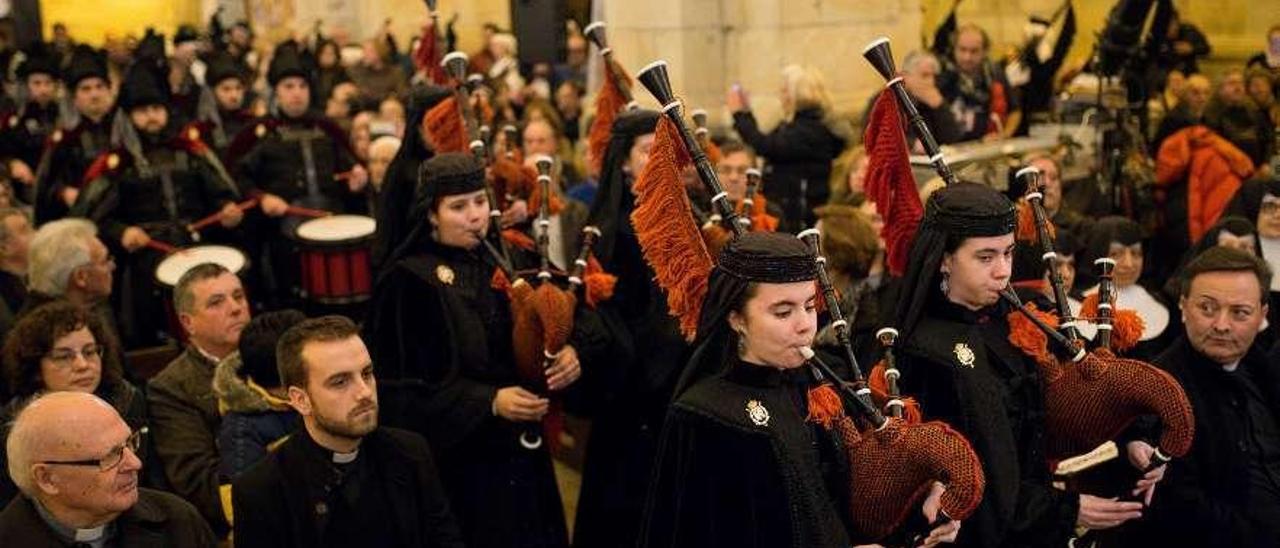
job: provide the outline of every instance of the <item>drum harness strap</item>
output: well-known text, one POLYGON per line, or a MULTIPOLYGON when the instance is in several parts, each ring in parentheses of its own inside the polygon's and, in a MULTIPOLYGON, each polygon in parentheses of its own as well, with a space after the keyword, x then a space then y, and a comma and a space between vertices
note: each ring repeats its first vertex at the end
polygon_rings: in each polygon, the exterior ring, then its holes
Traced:
POLYGON ((312 145, 313 141, 324 136, 324 133, 317 129, 312 128, 304 129, 297 129, 285 127, 276 128, 280 133, 283 141, 287 142, 294 141, 298 142, 301 150, 304 167, 304 172, 307 194, 312 197, 320 197, 321 193, 312 145))

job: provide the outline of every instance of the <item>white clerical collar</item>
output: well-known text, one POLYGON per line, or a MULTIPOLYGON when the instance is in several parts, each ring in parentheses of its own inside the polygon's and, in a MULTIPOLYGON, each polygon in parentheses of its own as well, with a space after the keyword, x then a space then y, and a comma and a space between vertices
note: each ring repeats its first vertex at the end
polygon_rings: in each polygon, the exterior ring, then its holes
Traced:
POLYGON ((359 452, 358 448, 350 453, 332 452, 332 461, 336 464, 348 464, 352 462, 357 458, 359 452))
POLYGON ((110 522, 96 527, 88 528, 73 528, 62 523, 38 501, 32 499, 33 504, 41 518, 64 538, 69 538, 77 542, 101 546, 107 531, 110 522))
POLYGON ((1233 372, 1239 367, 1240 360, 1237 360, 1229 364, 1225 364, 1221 365, 1223 370, 1229 373, 1233 372))
POLYGON ((102 538, 105 534, 106 526, 102 525, 94 528, 86 529, 75 529, 74 540, 78 542, 93 542, 102 538))

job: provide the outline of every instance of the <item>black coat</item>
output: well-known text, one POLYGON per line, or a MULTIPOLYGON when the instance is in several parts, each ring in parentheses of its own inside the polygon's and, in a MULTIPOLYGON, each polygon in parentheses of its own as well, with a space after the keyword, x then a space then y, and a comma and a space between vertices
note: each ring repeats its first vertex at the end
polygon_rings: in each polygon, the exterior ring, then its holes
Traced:
POLYGON ((364 334, 379 370, 379 392, 383 423, 421 433, 431 444, 452 506, 468 546, 475 548, 506 546, 565 546, 568 540, 561 502, 547 445, 533 451, 522 448, 517 439, 526 427, 495 416, 492 406, 498 388, 520 385, 512 353, 510 305, 505 295, 489 286, 495 268, 479 250, 470 251, 424 242, 424 251, 393 263, 375 289, 364 334))
POLYGON ((665 293, 652 282, 655 275, 641 257, 638 243, 628 224, 618 230, 605 269, 618 277, 613 298, 602 305, 601 315, 611 325, 618 323, 609 361, 585 371, 582 381, 592 396, 589 414, 593 422, 591 434, 588 438, 573 542, 576 548, 634 547, 639 534, 645 498, 650 484, 648 471, 652 468, 663 424, 677 378, 687 357, 688 346, 668 312, 665 293))
POLYGON ((812 209, 825 203, 830 193, 829 182, 832 161, 843 151, 846 143, 824 123, 824 113, 817 109, 798 110, 791 121, 783 122, 767 135, 761 132, 751 111, 734 112, 734 129, 766 162, 765 183, 762 190, 768 200, 781 206, 783 210, 782 224, 778 230, 794 233, 812 226, 816 218, 812 209))
POLYGON ((34 102, 29 102, 16 112, 6 113, 6 119, 0 120, 0 153, 7 159, 17 159, 23 161, 34 173, 36 169, 48 138, 56 128, 58 116, 58 105, 55 101, 43 107, 34 102))
MULTIPOLYGON (((101 238, 121 263, 121 272, 116 275, 113 297, 117 301, 125 347, 134 348, 160 343, 156 333, 167 331, 164 295, 155 280, 155 270, 166 254, 145 247, 130 253, 122 247, 121 238, 127 228, 137 226, 158 241, 181 247, 190 245, 191 237, 185 225, 216 212, 239 197, 238 190, 213 155, 198 140, 143 137, 147 140, 138 159, 122 148, 115 149, 102 159, 109 168, 101 173, 92 173, 70 214, 88 218, 98 225, 101 238)), ((220 226, 216 226, 220 236, 226 237, 220 226)))
POLYGON ((655 466, 640 547, 732 546, 737 547, 846 547, 851 544, 840 513, 840 496, 833 491, 846 484, 838 480, 843 475, 824 476, 824 470, 840 469, 835 458, 823 459, 823 455, 836 456, 831 436, 805 421, 807 410, 804 397, 807 386, 808 369, 786 370, 737 362, 724 376, 709 377, 692 385, 679 396, 669 412, 655 466))
MULTIPOLYGON (((1149 546, 1207 546, 1272 547, 1280 545, 1280 512, 1252 511, 1249 460, 1239 449, 1247 446, 1250 433, 1229 408, 1237 399, 1230 388, 1232 377, 1193 348, 1183 336, 1155 361, 1181 383, 1192 405, 1195 416, 1195 438, 1189 454, 1170 463, 1165 476, 1156 492, 1144 536, 1149 546)), ((1249 373, 1275 418, 1280 421, 1280 363, 1273 352, 1270 360, 1256 344, 1238 366, 1249 373)), ((1280 500, 1274 500, 1272 508, 1280 508, 1280 500)))
POLYGON ((79 188, 88 169, 97 158, 111 147, 113 115, 109 114, 96 124, 83 116, 78 125, 68 130, 55 130, 49 140, 45 154, 49 156, 48 169, 43 171, 37 166, 31 166, 37 176, 34 205, 35 226, 64 217, 70 208, 61 200, 61 192, 69 186, 79 188))
MULTIPOLYGON (((383 504, 390 512, 375 523, 354 523, 382 528, 382 539, 400 547, 462 547, 461 537, 450 510, 428 446, 422 437, 407 431, 382 427, 365 436, 360 446, 360 459, 370 459, 367 464, 373 472, 362 489, 368 497, 383 497, 383 504)), ((315 470, 317 459, 314 454, 318 447, 304 429, 299 429, 272 454, 245 471, 233 482, 234 532, 235 545, 241 547, 309 547, 334 545, 334 539, 323 536, 317 529, 317 506, 324 504, 311 497, 323 475, 309 472, 315 470)), ((342 518, 336 514, 330 520, 342 518)))
MULTIPOLYGON (((112 546, 122 548, 212 548, 218 544, 208 526, 190 504, 169 493, 139 487, 137 503, 114 520, 117 532, 112 546)), ((24 548, 62 548, 74 545, 60 539, 39 514, 31 500, 24 496, 13 499, 0 515, 0 536, 6 546, 20 546, 24 548)))
POLYGON ((975 314, 954 304, 933 301, 908 340, 904 341, 898 358, 903 394, 917 397, 926 420, 942 420, 967 437, 982 462, 987 484, 982 501, 974 514, 964 523, 956 545, 994 547, 1065 546, 1073 531, 1078 511, 1078 497, 1052 488, 1044 448, 1045 431, 1042 382, 1036 364, 1009 344, 1008 309, 1000 304, 975 314))

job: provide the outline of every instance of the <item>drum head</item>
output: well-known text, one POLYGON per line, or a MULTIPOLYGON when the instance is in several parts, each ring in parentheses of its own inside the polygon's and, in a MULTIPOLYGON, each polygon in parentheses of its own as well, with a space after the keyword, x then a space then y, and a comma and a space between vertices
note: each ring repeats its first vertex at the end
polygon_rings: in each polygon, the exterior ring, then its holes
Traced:
POLYGON ((213 263, 218 264, 237 274, 242 273, 247 263, 246 256, 240 251, 232 247, 217 245, 205 245, 184 249, 170 255, 163 259, 156 268, 155 277, 157 281, 168 286, 175 287, 182 275, 195 266, 205 263, 213 263))
POLYGON ((359 215, 347 215, 343 214, 313 219, 304 222, 299 225, 296 232, 298 239, 303 241, 326 242, 339 242, 363 238, 373 235, 376 229, 376 221, 371 217, 359 215))

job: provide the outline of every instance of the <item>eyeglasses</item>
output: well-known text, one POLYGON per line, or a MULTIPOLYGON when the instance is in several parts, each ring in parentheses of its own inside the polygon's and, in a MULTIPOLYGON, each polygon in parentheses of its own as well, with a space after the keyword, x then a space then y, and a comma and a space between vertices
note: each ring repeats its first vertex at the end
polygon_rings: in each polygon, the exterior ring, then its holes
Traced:
POLYGON ((56 366, 63 369, 69 368, 73 364, 78 356, 83 357, 86 362, 92 362, 100 360, 104 351, 104 346, 99 344, 89 344, 78 351, 74 349, 62 348, 51 351, 46 357, 56 366))
POLYGON ((104 456, 100 458, 69 461, 43 461, 42 464, 51 464, 85 466, 95 466, 103 472, 115 469, 123 460, 125 448, 137 455, 142 440, 142 436, 148 433, 149 429, 145 426, 133 432, 122 444, 115 446, 104 456))

